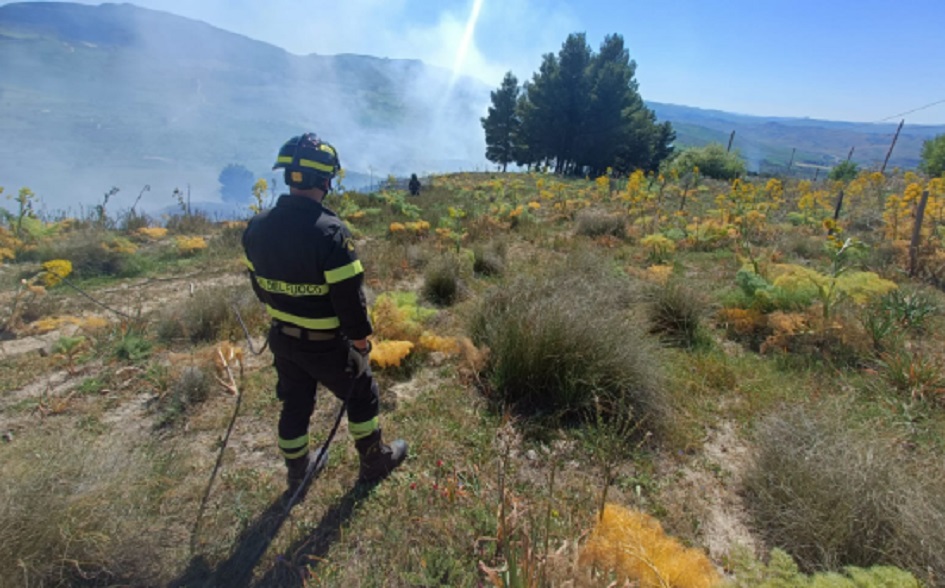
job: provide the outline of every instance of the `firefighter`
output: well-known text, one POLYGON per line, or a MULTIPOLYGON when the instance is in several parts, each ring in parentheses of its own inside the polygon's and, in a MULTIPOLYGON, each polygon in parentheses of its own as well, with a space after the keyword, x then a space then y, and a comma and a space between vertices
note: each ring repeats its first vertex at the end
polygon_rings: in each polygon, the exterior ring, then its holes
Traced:
POLYGON ((412 196, 418 196, 421 188, 421 184, 416 174, 415 173, 411 175, 408 183, 408 187, 409 191, 412 196))
POLYGON ((273 170, 282 168, 289 193, 281 195, 274 207, 252 218, 241 238, 253 290, 265 305, 272 320, 268 336, 278 378, 276 393, 282 404, 278 425, 278 446, 286 462, 289 491, 294 492, 301 484, 309 467, 316 468, 314 451, 310 451, 309 422, 315 407, 318 382, 342 400, 347 396, 348 428, 360 457, 359 484, 382 480, 407 457, 407 443, 400 439, 384 444, 379 423, 379 393, 369 365, 371 325, 362 288, 363 268, 345 224, 322 203, 340 166, 337 150, 311 133, 291 138, 281 147, 273 170))

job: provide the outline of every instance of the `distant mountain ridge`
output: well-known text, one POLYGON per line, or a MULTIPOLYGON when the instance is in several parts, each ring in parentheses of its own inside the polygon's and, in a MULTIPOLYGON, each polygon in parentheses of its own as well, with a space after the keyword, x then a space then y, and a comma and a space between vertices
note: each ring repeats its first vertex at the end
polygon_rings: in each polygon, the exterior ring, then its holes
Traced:
MULTIPOLYGON (((891 144, 899 121, 884 123, 864 123, 781 117, 762 117, 660 103, 648 103, 660 119, 671 120, 682 145, 700 145, 710 141, 726 144, 735 130, 733 148, 738 149, 747 160, 751 169, 758 171, 783 172, 794 150, 794 164, 830 167, 844 160, 853 148, 853 161, 868 167, 878 167, 884 160, 891 144)), ((945 132, 945 125, 910 125, 907 120, 890 159, 889 167, 913 168, 918 165, 923 141, 945 132)))
MULTIPOLYGON (((484 139, 479 117, 485 115, 492 87, 465 77, 452 84, 451 72, 413 61, 345 54, 295 56, 275 46, 176 15, 125 4, 84 5, 68 3, 29 2, 0 6, 0 162, 0 184, 9 192, 28 185, 55 209, 96 203, 113 185, 122 189, 114 205, 129 205, 145 184, 152 186, 141 205, 158 209, 172 203, 173 187, 191 187, 195 200, 218 200, 217 175, 226 164, 241 163, 259 177, 272 178, 271 160, 279 145, 290 136, 312 129, 337 146, 345 169, 376 179, 395 174, 493 169, 484 158, 484 139)), ((797 148, 795 162, 826 166, 846 157, 851 146, 856 146, 854 160, 869 165, 884 157, 896 125, 874 125, 746 116, 650 102, 660 119, 673 121, 680 145, 699 145, 711 141, 727 142, 732 130, 736 131, 735 145, 757 170, 786 164, 793 148, 797 148)), ((915 166, 922 140, 945 131, 945 127, 913 127, 907 124, 890 165, 915 166)))

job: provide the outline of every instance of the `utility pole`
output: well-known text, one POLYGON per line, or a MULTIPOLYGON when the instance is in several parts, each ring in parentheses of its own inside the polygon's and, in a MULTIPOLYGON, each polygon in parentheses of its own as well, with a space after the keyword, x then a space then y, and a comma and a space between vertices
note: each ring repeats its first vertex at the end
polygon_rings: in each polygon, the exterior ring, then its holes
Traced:
POLYGON ((792 148, 792 153, 787 170, 790 171, 793 165, 794 157, 795 159, 796 148, 792 148))
POLYGON ((729 140, 727 150, 727 154, 731 150, 734 139, 736 132, 737 131, 733 130, 730 135, 730 139, 729 140))
POLYGON ((850 162, 855 149, 855 146, 853 146, 850 151, 846 160, 848 162, 850 162))
POLYGON ((884 173, 896 143, 904 124, 904 119, 902 119, 898 127, 888 151, 881 169, 881 173, 884 173))

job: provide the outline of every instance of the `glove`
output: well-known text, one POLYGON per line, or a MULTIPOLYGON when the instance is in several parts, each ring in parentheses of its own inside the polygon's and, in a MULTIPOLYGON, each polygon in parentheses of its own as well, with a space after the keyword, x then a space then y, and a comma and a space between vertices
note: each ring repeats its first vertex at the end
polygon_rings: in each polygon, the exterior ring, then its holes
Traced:
POLYGON ((349 345, 348 360, 346 371, 355 378, 362 376, 369 366, 369 357, 372 347, 369 340, 367 346, 364 350, 360 350, 353 345, 349 345))

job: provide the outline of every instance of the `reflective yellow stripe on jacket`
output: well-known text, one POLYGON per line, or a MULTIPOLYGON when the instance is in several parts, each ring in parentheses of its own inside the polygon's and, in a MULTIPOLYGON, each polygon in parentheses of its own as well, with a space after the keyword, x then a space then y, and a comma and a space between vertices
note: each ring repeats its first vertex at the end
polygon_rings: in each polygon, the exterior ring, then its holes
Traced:
POLYGON ((330 284, 337 283, 363 273, 363 267, 360 260, 356 260, 351 263, 332 270, 325 271, 325 278, 327 283, 330 284))
POLYGON ((272 318, 304 328, 312 330, 328 330, 335 329, 340 327, 340 321, 338 317, 317 318, 319 319, 298 316, 275 309, 269 305, 266 305, 267 311, 272 318))

